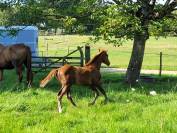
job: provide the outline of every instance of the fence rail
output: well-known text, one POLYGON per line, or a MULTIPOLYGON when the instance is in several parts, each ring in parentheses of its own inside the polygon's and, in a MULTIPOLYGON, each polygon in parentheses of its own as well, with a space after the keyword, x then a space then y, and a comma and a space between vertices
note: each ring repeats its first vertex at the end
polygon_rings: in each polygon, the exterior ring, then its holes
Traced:
MULTIPOLYGON (((34 71, 34 73, 38 73, 39 72, 47 69, 48 68, 57 68, 62 66, 67 63, 68 64, 79 66, 83 66, 84 64, 84 60, 85 58, 88 62, 88 59, 86 58, 91 58, 88 55, 90 55, 90 53, 88 53, 89 52, 91 51, 89 50, 87 50, 87 54, 87 57, 84 56, 83 49, 83 45, 82 47, 78 46, 77 49, 76 49, 72 51, 66 55, 61 57, 62 56, 32 56, 32 67, 35 68, 39 68, 39 70, 34 71), (75 53, 78 52, 79 52, 80 57, 79 55, 79 57, 70 56, 75 53)), ((88 49, 88 48, 89 47, 85 48, 88 49)))
MULTIPOLYGON (((48 57, 46 53, 45 55, 45 51, 38 51, 41 52, 39 57, 37 57, 33 56, 34 61, 33 62, 33 67, 36 68, 46 69, 48 67, 53 68, 61 66, 66 63, 68 63, 72 65, 82 66, 84 64, 84 60, 85 60, 85 64, 89 60, 91 55, 90 51, 92 51, 92 57, 98 50, 96 45, 96 47, 92 46, 90 49, 90 46, 81 46, 83 47, 74 48, 76 49, 65 47, 64 49, 56 50, 51 49, 48 51, 49 55, 53 55, 48 57), (40 60, 38 61, 34 59, 40 58, 40 60), (62 56, 61 54, 66 54, 66 56, 62 56), (61 52, 62 50, 64 51, 65 49, 65 52, 61 52)), ((143 63, 142 68, 143 69, 159 70, 159 75, 163 74, 163 70, 177 70, 177 54, 175 55, 174 53, 170 54, 170 53, 161 52, 157 53, 158 52, 154 52, 148 51, 150 52, 145 52, 144 59, 143 63)), ((113 51, 108 51, 110 56, 109 57, 109 58, 111 62, 111 67, 122 68, 127 68, 128 63, 130 58, 131 52, 131 48, 130 51, 126 50, 127 51, 121 51, 118 49, 113 49, 113 51)))

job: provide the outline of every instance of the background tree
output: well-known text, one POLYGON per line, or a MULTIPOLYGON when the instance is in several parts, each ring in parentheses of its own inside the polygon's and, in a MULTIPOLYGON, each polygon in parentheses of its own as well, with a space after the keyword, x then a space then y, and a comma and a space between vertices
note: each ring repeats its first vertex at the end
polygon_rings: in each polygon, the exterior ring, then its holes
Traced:
POLYGON ((131 56, 127 70, 126 75, 126 81, 131 84, 134 84, 139 77, 144 55, 145 46, 146 42, 149 38, 150 35, 159 36, 164 36, 175 31, 176 29, 176 14, 173 12, 176 10, 177 2, 176 0, 166 0, 164 4, 159 4, 157 0, 136 0, 138 1, 130 0, 111 0, 113 1, 108 1, 104 2, 108 5, 104 13, 100 14, 99 17, 101 23, 97 30, 96 35, 100 38, 99 34, 103 36, 101 37, 109 42, 116 43, 120 44, 123 40, 128 39, 133 39, 133 47, 131 56))
POLYGON ((41 29, 46 29, 44 30, 51 29, 64 28, 67 34, 68 33, 84 33, 89 32, 94 29, 92 24, 96 22, 92 19, 90 17, 92 13, 102 0, 91 0, 87 1, 83 0, 21 0, 17 1, 11 0, 12 1, 4 2, 0 2, 0 7, 1 11, 4 11, 4 16, 1 16, 2 24, 5 25, 35 25, 39 27, 41 29))

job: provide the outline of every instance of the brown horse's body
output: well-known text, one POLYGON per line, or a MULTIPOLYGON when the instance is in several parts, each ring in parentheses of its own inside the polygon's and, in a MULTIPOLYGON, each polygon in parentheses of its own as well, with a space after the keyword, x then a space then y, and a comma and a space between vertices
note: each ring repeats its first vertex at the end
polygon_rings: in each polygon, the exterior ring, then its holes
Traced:
POLYGON ((0 80, 4 79, 3 78, 3 69, 13 69, 15 68, 19 77, 19 82, 23 81, 22 80, 22 69, 23 63, 26 66, 27 70, 27 83, 30 87, 32 81, 32 77, 31 62, 31 51, 29 47, 24 45, 25 44, 17 44, 9 46, 3 46, 1 43, 0 45, 0 80))
POLYGON ((60 80, 62 84, 71 84, 86 85, 97 84, 100 80, 101 76, 99 70, 95 69, 94 68, 89 66, 81 67, 77 67, 66 64, 65 66, 60 69, 61 70, 62 68, 62 71, 59 71, 60 79, 62 80, 60 80))
POLYGON ((102 50, 102 51, 91 60, 83 67, 79 67, 73 66, 67 64, 62 67, 57 69, 53 69, 47 76, 47 77, 42 80, 40 84, 40 87, 44 87, 51 79, 54 76, 59 80, 62 86, 58 94, 58 111, 61 112, 62 112, 61 101, 64 94, 67 94, 67 97, 75 107, 76 105, 72 99, 70 92, 70 89, 73 84, 83 85, 87 85, 91 87, 91 89, 96 93, 95 98, 90 104, 90 105, 94 104, 99 95, 99 91, 105 96, 105 100, 106 102, 107 98, 105 91, 102 89, 101 82, 101 76, 100 71, 101 63, 105 63, 106 65, 110 65, 110 61, 109 63, 107 52, 102 50))

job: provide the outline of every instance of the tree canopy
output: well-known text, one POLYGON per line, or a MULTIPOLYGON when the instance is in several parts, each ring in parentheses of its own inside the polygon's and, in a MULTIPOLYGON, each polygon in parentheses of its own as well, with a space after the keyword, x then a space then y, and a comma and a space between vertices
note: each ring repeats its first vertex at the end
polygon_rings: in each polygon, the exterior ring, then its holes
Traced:
POLYGON ((68 32, 74 32, 81 33, 88 32, 92 30, 93 30, 93 25, 95 22, 91 17, 92 12, 100 5, 100 1, 98 0, 91 0, 87 1, 83 0, 35 0, 30 0, 26 1, 24 0, 14 1, 12 0, 8 2, 0 2, 0 10, 1 8, 0 17, 1 22, 0 20, 1 25, 35 25, 39 27, 41 29, 59 28, 63 28, 68 32))
POLYGON ((107 2, 110 5, 99 15, 95 17, 99 17, 100 22, 100 26, 98 27, 96 31, 97 35, 102 35, 102 38, 110 42, 117 43, 118 43, 125 39, 134 39, 134 35, 140 34, 146 30, 148 30, 148 33, 147 38, 151 35, 158 37, 159 36, 165 36, 169 34, 175 34, 177 30, 177 15, 175 11, 176 9, 176 1, 168 0, 166 2, 164 5, 159 3, 158 4, 156 0, 137 0, 136 2, 132 0, 114 0, 107 2))
POLYGON ((0 25, 36 25, 41 29, 60 28, 64 28, 68 33, 71 32, 81 33, 95 31, 95 35, 100 36, 107 41, 115 43, 119 42, 124 39, 132 39, 134 35, 138 33, 143 31, 146 27, 141 26, 144 19, 148 19, 149 21, 148 27, 150 36, 151 35, 157 36, 166 35, 169 33, 176 33, 176 20, 177 14, 172 11, 176 10, 176 1, 166 0, 165 4, 159 4, 157 0, 99 0, 87 0, 89 1, 81 0, 16 0, 0 1, 0 25))

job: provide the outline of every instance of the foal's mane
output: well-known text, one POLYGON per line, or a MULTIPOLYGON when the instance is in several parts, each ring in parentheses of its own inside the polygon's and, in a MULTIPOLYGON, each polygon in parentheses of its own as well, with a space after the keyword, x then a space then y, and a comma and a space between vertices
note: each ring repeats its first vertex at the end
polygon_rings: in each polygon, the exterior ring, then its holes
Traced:
POLYGON ((84 65, 87 66, 93 63, 93 61, 94 63, 96 59, 97 61, 97 58, 105 51, 102 51, 100 52, 94 56, 90 61, 89 59, 89 62, 84 65))

